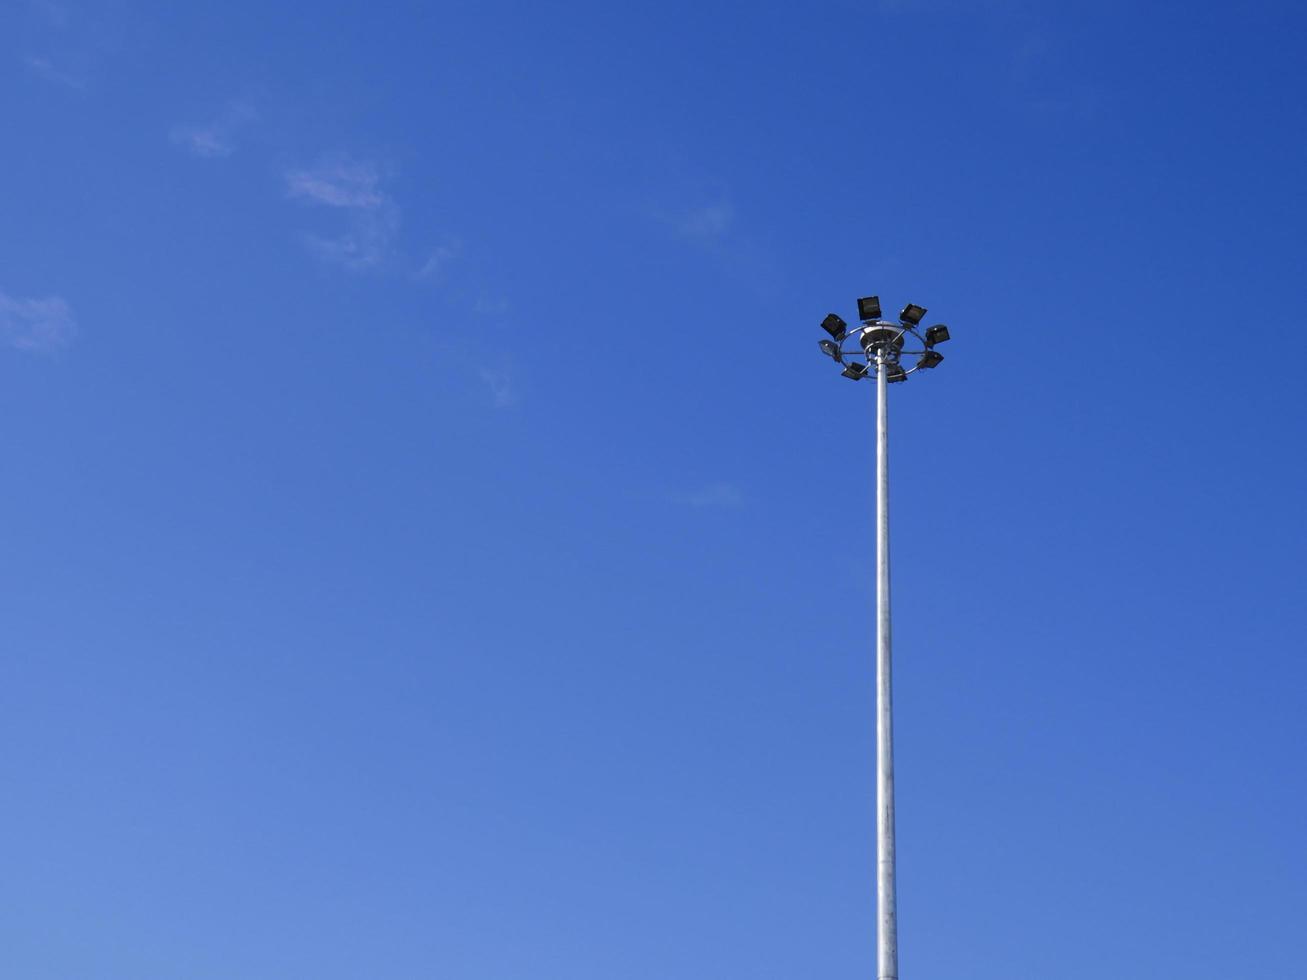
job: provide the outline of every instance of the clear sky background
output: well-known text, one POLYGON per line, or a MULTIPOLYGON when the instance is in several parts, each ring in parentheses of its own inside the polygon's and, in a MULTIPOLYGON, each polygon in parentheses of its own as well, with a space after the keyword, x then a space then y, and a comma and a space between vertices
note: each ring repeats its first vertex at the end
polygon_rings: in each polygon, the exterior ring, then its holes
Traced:
POLYGON ((16 980, 735 980, 874 976, 871 385, 846 382, 816 350, 821 316, 875 291, 892 310, 913 300, 954 330, 942 367, 891 391, 902 963, 904 980, 1294 977, 1307 959, 1304 511, 1307 18, 1298 4, 1090 3, 172 3, 9 2, 0 17, 0 971, 16 980))

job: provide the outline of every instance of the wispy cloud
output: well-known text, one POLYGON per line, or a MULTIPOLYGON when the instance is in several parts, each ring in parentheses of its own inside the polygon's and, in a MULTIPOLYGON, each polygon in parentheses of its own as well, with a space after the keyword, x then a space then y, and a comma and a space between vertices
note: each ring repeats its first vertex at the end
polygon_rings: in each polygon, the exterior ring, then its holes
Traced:
MULTIPOLYGON (((26 71, 33 76, 51 84, 78 91, 92 88, 103 67, 126 52, 126 37, 139 28, 132 18, 123 17, 120 3, 83 3, 67 4, 38 0, 28 0, 24 29, 14 37, 21 46, 17 53, 26 71)), ((7 8, 19 6, 22 0, 2 5, 7 8)))
POLYGON ((680 203, 666 203, 672 195, 669 191, 662 191, 663 206, 647 210, 646 214, 677 240, 700 254, 712 257, 735 274, 756 281, 763 290, 775 290, 784 276, 778 267, 775 250, 749 226, 747 219, 735 206, 728 188, 710 185, 704 188, 688 187, 680 189, 680 203))
POLYGON ((481 368, 480 377, 490 393, 493 405, 497 408, 504 409, 514 406, 518 401, 518 394, 512 376, 508 370, 503 368, 481 368))
POLYGON ((62 4, 46 0, 29 0, 28 8, 49 26, 61 30, 69 25, 69 16, 68 9, 62 4))
POLYGON ((81 90, 85 88, 85 81, 80 77, 56 67, 49 59, 37 56, 27 56, 23 58, 23 63, 30 72, 46 81, 76 90, 81 90))
POLYGON ((285 174, 289 196, 313 203, 342 208, 367 210, 381 208, 389 199, 379 188, 381 176, 375 163, 355 162, 345 158, 338 158, 312 169, 290 171, 285 174))
POLYGON ((669 217, 670 221, 677 230, 686 237, 703 241, 717 241, 727 236, 731 231, 734 220, 734 210, 729 202, 720 202, 688 210, 669 217))
POLYGON ((61 297, 50 297, 42 299, 17 299, 0 290, 0 344, 23 351, 42 353, 49 353, 68 347, 76 333, 76 322, 70 307, 61 297))
POLYGON ((698 205, 656 206, 648 209, 646 213, 654 220, 680 237, 707 246, 716 246, 730 237, 735 225, 735 209, 728 200, 722 198, 698 205))
POLYGON ((351 218, 352 227, 341 235, 327 236, 309 233, 304 236, 309 249, 324 260, 342 265, 355 271, 379 267, 392 254, 392 242, 398 230, 399 217, 396 209, 358 213, 351 218))
POLYGON ((676 503, 697 508, 735 508, 743 502, 743 495, 737 486, 728 482, 718 481, 693 490, 677 492, 670 495, 670 499, 676 503))
POLYGON ((483 292, 477 295, 472 307, 474 312, 483 316, 501 316, 507 313, 511 307, 509 300, 504 296, 498 293, 483 292))
POLYGON ((374 163, 355 161, 346 157, 334 157, 311 169, 288 171, 285 175, 288 196, 309 205, 329 207, 343 212, 349 220, 349 229, 336 236, 307 235, 306 240, 311 250, 326 260, 357 270, 378 267, 389 257, 400 225, 400 211, 394 200, 381 188, 382 174, 374 163))
POLYGON ((442 279, 449 263, 461 253, 461 243, 456 240, 450 240, 430 251, 425 259, 413 274, 416 279, 432 282, 437 282, 442 279))
POLYGON ((252 106, 241 102, 228 103, 216 119, 204 125, 178 125, 170 131, 170 140, 196 156, 207 158, 229 157, 236 149, 235 137, 242 128, 257 118, 257 112, 252 106))

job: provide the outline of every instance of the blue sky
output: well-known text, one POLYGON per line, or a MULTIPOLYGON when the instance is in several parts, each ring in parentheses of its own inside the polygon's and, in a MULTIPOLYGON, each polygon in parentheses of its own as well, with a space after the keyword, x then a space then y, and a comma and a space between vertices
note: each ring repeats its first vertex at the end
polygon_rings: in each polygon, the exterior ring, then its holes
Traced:
POLYGON ((470 980, 863 977, 873 974, 871 386, 841 380, 816 350, 821 316, 873 291, 891 308, 918 301, 954 331, 941 369, 893 390, 893 519, 902 976, 912 978, 1296 976, 1304 958, 1304 460, 1304 15, 1296 5, 968 2, 187 5, 115 2, 13 2, 0 10, 0 782, 0 973, 25 980, 464 978, 470 980))

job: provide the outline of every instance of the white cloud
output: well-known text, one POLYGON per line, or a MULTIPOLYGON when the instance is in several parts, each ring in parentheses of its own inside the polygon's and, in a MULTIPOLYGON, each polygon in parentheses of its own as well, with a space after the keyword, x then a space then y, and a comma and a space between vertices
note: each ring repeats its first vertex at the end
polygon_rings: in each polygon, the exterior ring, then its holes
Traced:
POLYGON ((765 288, 772 288, 779 280, 779 272, 773 250, 751 233, 733 203, 727 187, 682 187, 678 194, 680 201, 673 203, 669 191, 662 194, 663 204, 644 208, 645 217, 697 252, 717 259, 740 275, 763 282, 765 288))
POLYGON ((213 158, 230 156, 236 149, 235 136, 242 127, 257 118, 257 111, 245 103, 233 102, 228 105, 216 119, 205 125, 183 125, 174 127, 170 133, 170 140, 198 157, 213 158))
POLYGON ((288 196, 312 206, 322 206, 341 211, 347 218, 350 227, 339 235, 308 234, 304 237, 311 250, 325 260, 356 270, 375 268, 389 258, 400 226, 400 209, 381 187, 381 172, 375 164, 337 156, 312 169, 288 171, 285 175, 288 196))
MULTIPOLYGON (((24 67, 32 76, 49 83, 80 91, 93 87, 102 68, 127 53, 129 32, 139 31, 139 24, 123 16, 122 3, 50 2, 46 0, 26 0, 27 14, 23 31, 6 33, 6 39, 23 45, 17 52, 24 67)), ((20 4, 23 0, 0 4, 5 11, 20 4)))
POLYGON ((67 27, 69 23, 69 15, 66 7, 50 0, 30 0, 29 7, 51 27, 57 29, 62 29, 67 27))
POLYGON ((721 202, 695 207, 667 208, 651 208, 646 212, 649 217, 671 230, 679 236, 706 245, 715 245, 729 238, 733 230, 735 219, 734 208, 729 202, 721 202))
POLYGON ((294 198, 300 198, 312 203, 342 208, 367 210, 383 208, 390 200, 379 188, 380 174, 376 166, 370 163, 338 159, 310 170, 289 171, 285 176, 289 195, 294 198))
POLYGON ((501 294, 481 292, 473 303, 473 312, 485 316, 501 316, 507 313, 511 307, 509 300, 501 294))
POLYGON ((482 368, 480 372, 481 379, 490 391, 493 404, 497 408, 510 408, 518 402, 518 395, 510 373, 506 369, 498 368, 482 368))
POLYGON ((735 507, 741 505, 743 498, 741 492, 734 484, 718 481, 692 491, 675 493, 670 496, 674 502, 698 508, 717 507, 735 507))
POLYGON ((80 90, 85 89, 85 81, 81 78, 58 68, 47 58, 35 56, 26 56, 23 60, 25 66, 33 73, 44 80, 70 88, 80 90))
POLYGON ((0 344, 20 350, 41 353, 57 351, 69 346, 76 332, 76 322, 70 307, 62 298, 52 297, 41 299, 16 299, 0 291, 0 344))
POLYGON ((401 227, 401 208, 384 186, 386 174, 376 162, 354 159, 344 154, 324 157, 315 167, 288 170, 283 173, 287 196, 310 208, 336 216, 326 220, 335 224, 335 233, 309 232, 302 236, 308 249, 325 261, 358 271, 385 267, 390 271, 418 281, 437 283, 442 281, 449 265, 463 253, 463 243, 451 234, 425 252, 425 257, 414 256, 396 247, 401 227))
POLYGON ((306 235, 305 239, 310 249, 325 260, 337 263, 354 270, 362 270, 379 266, 389 257, 393 240, 398 230, 399 218, 397 209, 388 208, 376 211, 365 211, 351 216, 351 229, 337 236, 306 235))
POLYGON ((442 276, 447 265, 461 253, 461 246, 459 242, 451 240, 431 250, 425 260, 415 273, 415 278, 430 281, 438 281, 442 276))
POLYGON ((688 237, 701 240, 717 240, 723 238, 730 233, 734 219, 734 209, 729 203, 723 202, 687 211, 677 216, 673 223, 682 234, 688 237))

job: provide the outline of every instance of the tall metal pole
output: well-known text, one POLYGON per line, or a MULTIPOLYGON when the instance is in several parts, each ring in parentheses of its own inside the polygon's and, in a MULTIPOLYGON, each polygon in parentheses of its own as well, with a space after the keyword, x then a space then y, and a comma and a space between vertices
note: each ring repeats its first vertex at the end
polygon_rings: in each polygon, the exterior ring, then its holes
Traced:
POLYGON ((886 351, 883 347, 876 355, 877 391, 876 463, 877 479, 876 533, 877 561, 876 631, 877 827, 878 980, 898 980, 894 789, 891 672, 891 648, 888 484, 888 363, 886 351))
POLYGON ((819 340, 820 350, 842 367, 841 376, 856 381, 876 375, 876 744, 877 980, 898 980, 896 877, 889 543, 888 384, 902 381, 919 370, 936 368, 944 359, 935 346, 950 340, 949 328, 943 324, 919 327, 927 309, 914 303, 905 305, 896 323, 883 318, 879 296, 858 298, 859 326, 852 329, 837 313, 829 313, 820 323, 831 339, 819 340), (916 364, 906 368, 901 360, 905 354, 918 357, 916 364))

